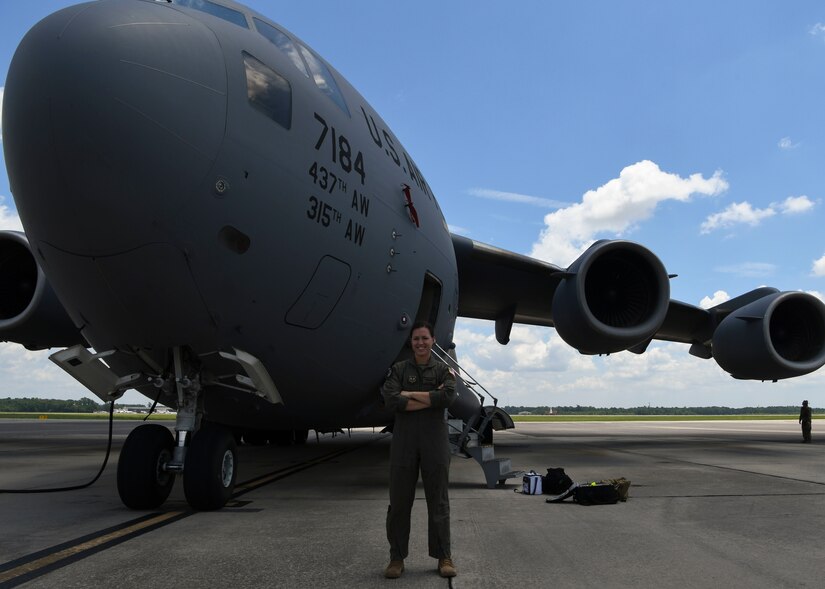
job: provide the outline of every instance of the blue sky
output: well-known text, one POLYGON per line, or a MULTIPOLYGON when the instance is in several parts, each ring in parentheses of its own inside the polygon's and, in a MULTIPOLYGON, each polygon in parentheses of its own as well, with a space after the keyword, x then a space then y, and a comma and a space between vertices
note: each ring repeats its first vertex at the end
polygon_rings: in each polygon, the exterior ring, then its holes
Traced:
MULTIPOLYGON (((592 239, 623 237, 649 246, 678 277, 672 283, 672 297, 694 304, 734 296, 761 285, 825 293, 825 242, 821 230, 825 216, 825 108, 825 6, 818 2, 658 2, 421 1, 403 6, 385 2, 276 2, 259 0, 247 3, 307 42, 355 86, 390 125, 428 179, 453 230, 479 240, 566 266, 592 239)), ((798 404, 803 397, 825 406, 825 373, 773 384, 734 381, 711 362, 690 357, 685 346, 657 343, 643 357, 621 352, 602 359, 579 356, 548 329, 517 328, 507 348, 494 343, 491 326, 478 321, 461 321, 455 338, 460 359, 503 403, 523 405, 753 405, 798 404)), ((6 344, 0 347, 0 374, 6 394, 79 397, 87 393, 38 354, 24 353, 6 344)), ((0 24, 0 80, 4 80, 13 51, 26 30, 46 14, 74 2, 41 0, 35 2, 3 2, 0 24)), ((0 172, 1 224, 13 226, 16 214, 4 167, 0 172)))

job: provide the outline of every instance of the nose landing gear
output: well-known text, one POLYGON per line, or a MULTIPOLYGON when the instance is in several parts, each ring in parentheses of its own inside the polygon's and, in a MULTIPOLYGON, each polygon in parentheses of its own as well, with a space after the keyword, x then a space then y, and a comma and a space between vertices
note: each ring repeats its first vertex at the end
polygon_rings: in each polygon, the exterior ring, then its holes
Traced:
POLYGON ((200 403, 201 381, 199 371, 192 360, 185 359, 180 347, 173 350, 174 376, 155 378, 156 386, 170 390, 175 386, 178 396, 178 408, 175 427, 176 439, 165 426, 153 424, 142 425, 131 432, 124 444, 118 464, 118 491, 124 504, 133 509, 152 509, 158 507, 168 498, 177 473, 183 473, 184 494, 190 506, 198 510, 215 510, 224 506, 233 493, 236 480, 238 460, 235 440, 229 429, 220 425, 202 422, 200 403))

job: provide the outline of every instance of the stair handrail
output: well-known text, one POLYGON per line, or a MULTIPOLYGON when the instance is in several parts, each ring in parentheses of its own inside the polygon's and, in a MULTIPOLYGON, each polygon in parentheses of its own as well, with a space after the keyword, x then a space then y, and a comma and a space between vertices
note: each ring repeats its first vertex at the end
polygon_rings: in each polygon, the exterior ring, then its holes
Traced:
POLYGON ((442 348, 438 343, 434 343, 433 348, 433 352, 437 358, 449 366, 455 369, 458 377, 464 381, 470 391, 477 395, 483 407, 486 398, 472 387, 476 386, 480 387, 493 401, 493 406, 497 407, 498 403, 498 399, 494 396, 459 364, 457 360, 450 356, 447 351, 442 348), (464 373, 465 377, 460 373, 464 373))

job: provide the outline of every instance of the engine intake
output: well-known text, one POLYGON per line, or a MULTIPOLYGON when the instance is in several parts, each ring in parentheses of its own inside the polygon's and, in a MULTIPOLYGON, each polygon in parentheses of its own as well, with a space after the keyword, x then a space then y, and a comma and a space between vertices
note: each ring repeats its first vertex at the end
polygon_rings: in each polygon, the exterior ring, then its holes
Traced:
POLYGON ((731 313, 719 325, 714 333, 712 341, 713 357, 722 368, 737 379, 776 380, 798 376, 812 372, 825 365, 825 304, 812 295, 801 292, 781 292, 764 297, 731 313))
POLYGON ((0 340, 19 343, 30 349, 43 349, 53 347, 66 347, 76 344, 87 345, 84 339, 69 317, 34 258, 27 238, 24 233, 13 231, 0 231, 0 340))
POLYGON ((646 342, 651 339, 665 319, 669 303, 670 293, 668 276, 662 263, 651 251, 633 242, 616 240, 596 242, 569 267, 555 292, 553 300, 553 321, 560 336, 569 344, 585 354, 600 354, 621 351, 646 342))

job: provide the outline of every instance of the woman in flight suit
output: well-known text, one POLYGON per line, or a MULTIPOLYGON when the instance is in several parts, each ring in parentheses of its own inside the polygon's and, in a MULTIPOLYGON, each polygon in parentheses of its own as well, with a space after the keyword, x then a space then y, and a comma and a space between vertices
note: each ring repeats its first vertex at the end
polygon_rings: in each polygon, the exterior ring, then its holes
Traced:
POLYGON ((404 569, 404 560, 407 556, 410 527, 410 516, 420 469, 425 491, 428 513, 428 536, 429 554, 438 560, 438 570, 442 577, 455 577, 456 571, 451 559, 448 484, 450 453, 445 411, 456 399, 455 376, 446 365, 433 357, 431 350, 435 342, 431 326, 425 322, 417 322, 413 325, 410 341, 414 358, 393 364, 382 390, 386 405, 395 412, 391 449, 390 504, 387 515, 387 535, 390 546, 390 562, 385 571, 386 578, 399 578, 404 569))

